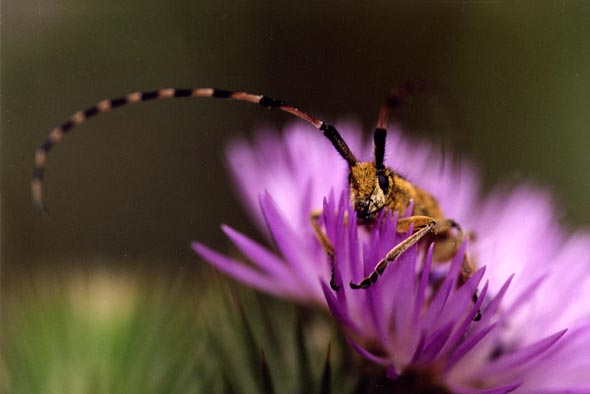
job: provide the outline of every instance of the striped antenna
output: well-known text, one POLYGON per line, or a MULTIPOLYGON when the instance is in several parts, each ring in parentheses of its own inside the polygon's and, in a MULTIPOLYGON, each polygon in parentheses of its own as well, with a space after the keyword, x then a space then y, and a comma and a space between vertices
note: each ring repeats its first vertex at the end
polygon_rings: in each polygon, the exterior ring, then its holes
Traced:
POLYGON ((415 80, 413 81, 409 81, 393 89, 383 103, 380 110, 377 125, 377 129, 387 129, 388 121, 392 111, 404 104, 414 97, 423 93, 427 90, 432 90, 432 86, 427 86, 427 82, 423 80, 415 80))
POLYGON ((381 128, 376 128, 374 132, 374 156, 375 166, 378 172, 382 173, 385 169, 384 160, 385 154, 386 130, 381 128))
POLYGON ((31 187, 33 204, 41 210, 47 212, 43 197, 43 181, 47 157, 53 146, 75 127, 83 123, 87 120, 101 113, 107 112, 117 108, 132 104, 158 99, 194 97, 206 97, 228 99, 258 104, 264 107, 277 109, 297 117, 309 123, 322 132, 332 143, 341 156, 351 165, 356 163, 356 159, 336 129, 331 126, 292 106, 286 105, 282 101, 273 99, 266 96, 211 88, 179 89, 169 88, 147 92, 135 92, 119 98, 103 100, 88 109, 76 112, 66 122, 52 130, 42 145, 35 152, 34 168, 32 176, 31 187))
POLYGON ((385 145, 388 122, 393 111, 404 104, 415 96, 424 92, 426 86, 426 82, 421 80, 409 81, 393 89, 383 103, 380 109, 378 118, 377 125, 374 131, 374 155, 375 165, 378 171, 383 171, 385 168, 384 162, 385 150, 385 145))

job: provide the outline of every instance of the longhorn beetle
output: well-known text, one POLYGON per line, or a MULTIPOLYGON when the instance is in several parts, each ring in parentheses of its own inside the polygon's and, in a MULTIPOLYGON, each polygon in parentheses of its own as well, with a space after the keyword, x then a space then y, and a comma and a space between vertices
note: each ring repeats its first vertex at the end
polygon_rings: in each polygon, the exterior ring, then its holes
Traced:
MULTIPOLYGON (((410 82, 393 90, 380 108, 377 125, 374 131, 374 162, 360 162, 352 152, 335 127, 324 122, 297 108, 263 95, 209 88, 181 89, 170 88, 146 92, 135 92, 119 98, 104 100, 85 110, 76 112, 66 122, 52 130, 45 141, 35 153, 35 161, 31 184, 33 203, 46 213, 43 197, 43 181, 47 157, 53 146, 75 127, 92 117, 119 107, 157 99, 192 97, 206 97, 228 99, 248 102, 289 113, 309 123, 321 131, 348 165, 350 171, 349 180, 351 198, 359 223, 373 223, 383 209, 403 214, 413 201, 411 216, 398 220, 396 232, 405 233, 412 228, 413 232, 410 236, 390 250, 377 264, 372 272, 358 283, 350 282, 351 289, 366 289, 376 282, 388 266, 413 245, 426 238, 436 241, 434 261, 448 261, 456 252, 459 244, 465 237, 458 224, 451 219, 445 217, 435 198, 424 190, 413 184, 399 174, 384 165, 386 130, 391 111, 413 96, 421 90, 423 84, 410 82)), ((313 229, 329 258, 332 269, 331 286, 336 292, 340 286, 334 281, 334 249, 330 241, 318 223, 319 213, 311 213, 313 229)), ((467 255, 463 261, 458 284, 463 284, 474 273, 474 267, 467 255)), ((478 311, 473 319, 478 320, 482 317, 478 311)), ((478 300, 475 293, 472 300, 478 300)))

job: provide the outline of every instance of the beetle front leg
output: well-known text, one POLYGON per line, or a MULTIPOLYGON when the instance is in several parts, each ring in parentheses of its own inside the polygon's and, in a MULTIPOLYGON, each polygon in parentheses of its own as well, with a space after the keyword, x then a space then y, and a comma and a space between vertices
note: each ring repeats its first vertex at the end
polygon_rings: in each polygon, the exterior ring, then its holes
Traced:
MULTIPOLYGON (((421 216, 406 218, 408 219, 417 218, 416 221, 421 228, 410 236, 401 242, 388 252, 386 256, 378 262, 374 269, 371 273, 356 284, 351 281, 350 286, 353 289, 365 289, 369 287, 378 280, 379 276, 382 275, 385 270, 390 263, 396 261, 404 252, 417 243, 424 237, 432 232, 437 222, 432 218, 421 216)), ((406 222, 404 222, 402 226, 406 226, 406 222)))
POLYGON ((342 287, 336 283, 335 278, 335 251, 334 247, 329 239, 325 233, 321 228, 318 222, 321 215, 321 211, 315 211, 311 213, 310 218, 315 234, 327 255, 329 260, 330 268, 330 287, 335 291, 337 291, 342 287))

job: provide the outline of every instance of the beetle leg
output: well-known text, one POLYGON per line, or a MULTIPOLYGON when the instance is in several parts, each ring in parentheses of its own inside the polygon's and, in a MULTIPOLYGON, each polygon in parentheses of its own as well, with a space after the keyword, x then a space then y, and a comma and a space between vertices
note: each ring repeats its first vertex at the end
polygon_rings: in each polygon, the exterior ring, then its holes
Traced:
POLYGON ((318 222, 321 215, 321 211, 313 211, 310 216, 311 223, 317 238, 322 246, 328 257, 330 266, 330 286, 334 291, 338 291, 341 286, 336 283, 335 278, 335 252, 334 247, 328 237, 325 233, 321 228, 318 222))
MULTIPOLYGON (((432 218, 420 216, 406 218, 409 220, 415 218, 417 224, 420 229, 401 242, 388 252, 386 256, 379 261, 372 272, 357 284, 351 282, 350 285, 352 289, 365 289, 369 287, 378 280, 378 278, 385 270, 390 263, 396 261, 404 252, 417 243, 425 236, 431 233, 435 227, 437 222, 432 218)), ((406 225, 405 221, 402 226, 406 225)))

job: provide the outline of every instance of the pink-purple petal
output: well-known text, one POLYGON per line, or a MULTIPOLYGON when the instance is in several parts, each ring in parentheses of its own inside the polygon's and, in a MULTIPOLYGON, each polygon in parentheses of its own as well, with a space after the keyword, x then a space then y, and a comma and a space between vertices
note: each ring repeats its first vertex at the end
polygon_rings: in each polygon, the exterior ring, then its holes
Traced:
POLYGON ((471 335, 470 335, 456 347, 452 353, 452 356, 448 360, 446 365, 446 369, 449 370, 464 356, 470 351, 489 333, 496 327, 496 324, 494 323, 478 330, 471 335))
POLYGON ((280 296, 292 296, 288 293, 283 288, 259 272, 253 269, 247 267, 242 263, 232 259, 228 258, 197 242, 193 242, 191 245, 194 251, 216 268, 239 281, 265 292, 280 296))
POLYGON ((306 250, 300 247, 313 241, 313 237, 307 242, 302 239, 302 234, 297 232, 285 221, 271 197, 265 192, 260 198, 260 203, 262 211, 267 222, 274 241, 283 256, 290 261, 293 272, 297 277, 300 284, 305 286, 307 290, 313 292, 317 290, 317 269, 314 268, 314 264, 325 264, 325 260, 314 262, 308 262, 309 254, 305 254, 306 250), (302 264, 297 262, 307 262, 307 264, 302 264))
POLYGON ((526 365, 532 363, 537 360, 542 354, 546 352, 565 334, 567 330, 563 330, 552 335, 520 349, 512 353, 503 355, 497 359, 489 363, 485 370, 476 375, 484 378, 486 374, 491 376, 510 373, 522 368, 526 365))
POLYGON ((248 258, 251 262, 260 268, 264 272, 273 277, 278 282, 285 286, 289 287, 289 282, 288 280, 290 276, 289 269, 280 258, 261 245, 249 238, 228 226, 223 225, 222 230, 244 256, 248 258))
POLYGON ((426 338, 423 350, 416 358, 417 363, 424 363, 426 364, 434 360, 449 338, 453 329, 453 323, 449 323, 444 326, 439 328, 426 338))
POLYGON ((339 304, 333 293, 333 291, 326 283, 322 282, 321 283, 322 290, 325 296, 328 307, 331 312, 338 321, 346 327, 354 332, 359 331, 357 324, 352 320, 348 314, 346 309, 339 304))
POLYGON ((464 389, 454 388, 454 393, 457 394, 505 394, 513 392, 521 386, 522 382, 512 382, 512 383, 489 389, 464 389))
MULTIPOLYGON (((478 300, 472 307, 467 314, 463 317, 462 321, 458 319, 455 321, 459 322, 452 336, 446 345, 446 349, 451 349, 456 347, 459 342, 465 335, 469 326, 473 324, 473 318, 481 307, 482 302, 486 295, 488 287, 488 283, 486 283, 481 291, 480 296, 478 300)), ((475 281, 479 284, 479 279, 475 281)), ((471 292, 466 294, 472 294, 471 292)))
POLYGON ((390 365, 390 361, 387 358, 376 355, 372 353, 353 340, 349 338, 348 341, 352 348, 356 351, 362 356, 375 363, 381 365, 386 366, 390 365))
POLYGON ((426 294, 425 293, 428 283, 432 261, 434 246, 434 244, 431 244, 428 249, 421 275, 420 282, 417 292, 415 306, 416 304, 414 315, 414 321, 415 323, 418 319, 422 310, 426 294))
POLYGON ((462 262, 466 247, 466 243, 464 242, 459 249, 452 261, 451 266, 435 296, 429 307, 422 318, 422 324, 425 326, 435 326, 436 321, 439 317, 451 293, 451 291, 456 285, 458 275, 462 262))

